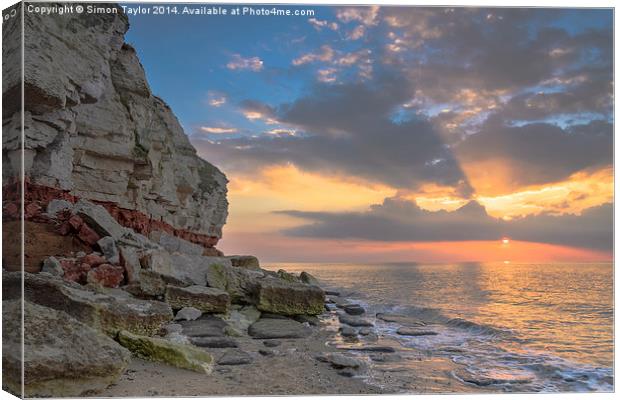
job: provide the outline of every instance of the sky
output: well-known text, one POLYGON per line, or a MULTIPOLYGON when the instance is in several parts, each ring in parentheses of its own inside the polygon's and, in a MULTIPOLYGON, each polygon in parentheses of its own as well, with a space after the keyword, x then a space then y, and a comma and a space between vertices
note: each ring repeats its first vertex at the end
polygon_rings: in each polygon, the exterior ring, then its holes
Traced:
POLYGON ((154 93, 169 103, 200 155, 224 171, 229 179, 229 219, 218 247, 228 254, 255 254, 265 261, 296 262, 369 262, 392 261, 443 262, 478 261, 534 262, 582 262, 611 260, 613 244, 613 86, 612 10, 564 9, 279 6, 291 10, 314 10, 314 16, 132 15, 126 40, 136 48, 154 93))

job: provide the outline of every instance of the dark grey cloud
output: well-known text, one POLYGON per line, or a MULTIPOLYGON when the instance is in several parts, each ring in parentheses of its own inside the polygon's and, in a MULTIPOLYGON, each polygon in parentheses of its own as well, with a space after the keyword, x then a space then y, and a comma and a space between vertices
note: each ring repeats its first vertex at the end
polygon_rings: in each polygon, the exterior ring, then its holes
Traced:
MULTIPOLYGON (((208 154, 210 160, 233 169, 251 171, 262 165, 293 163, 302 168, 329 174, 347 174, 403 188, 412 189, 425 182, 434 182, 455 187, 460 194, 468 195, 471 191, 458 164, 431 124, 423 119, 415 119, 402 123, 393 122, 389 116, 396 106, 405 100, 410 92, 406 83, 394 77, 381 79, 373 86, 361 83, 351 83, 334 86, 317 84, 311 94, 278 109, 276 119, 303 130, 304 134, 300 136, 278 137, 243 137, 206 143, 196 140, 194 144, 208 154)), ((246 102, 243 109, 270 113, 273 109, 255 102, 246 102)))
POLYGON ((517 172, 514 176, 517 185, 525 185, 559 181, 578 171, 588 168, 607 166, 613 164, 613 125, 606 121, 597 120, 584 124, 573 125, 564 129, 550 123, 533 123, 522 126, 509 127, 492 120, 484 124, 479 132, 455 146, 455 151, 462 162, 494 160, 503 160, 511 163, 513 170, 517 172))
POLYGON ((559 216, 545 215, 531 216, 509 222, 489 216, 483 206, 473 201, 452 212, 443 211, 433 212, 423 210, 410 201, 397 198, 386 198, 382 204, 373 206, 366 212, 333 213, 325 212, 279 211, 279 213, 307 220, 309 223, 283 231, 288 235, 294 236, 339 239, 355 239, 379 241, 414 241, 418 242, 445 241, 498 240, 505 236, 518 240, 575 246, 603 250, 611 250, 613 246, 613 208, 611 204, 590 208, 581 215, 565 215, 559 216))

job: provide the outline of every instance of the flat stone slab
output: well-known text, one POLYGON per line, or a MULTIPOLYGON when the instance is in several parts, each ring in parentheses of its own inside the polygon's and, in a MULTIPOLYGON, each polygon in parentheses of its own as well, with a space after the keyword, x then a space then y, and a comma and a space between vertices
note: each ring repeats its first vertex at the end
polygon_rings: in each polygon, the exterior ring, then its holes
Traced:
POLYGON ((234 340, 227 337, 190 337, 190 342, 196 346, 200 347, 211 348, 238 348, 238 343, 234 340))
POLYGON ((397 334, 404 336, 431 336, 436 335, 439 333, 433 331, 427 330, 423 330, 414 328, 406 327, 402 327, 397 330, 397 334))
POLYGON ((218 365, 239 365, 248 364, 252 362, 253 360, 252 356, 248 353, 241 350, 236 349, 232 349, 225 352, 218 360, 218 365))
POLYGON ((310 336, 312 330, 300 323, 291 319, 264 319, 262 318, 250 326, 249 331, 250 336, 260 339, 272 339, 295 338, 304 338, 310 336))
POLYGON ((212 316, 205 316, 193 321, 179 321, 179 323, 182 327, 182 333, 187 336, 192 337, 218 337, 225 336, 225 330, 228 324, 220 318, 212 316))
POLYGON ((360 318, 356 316, 352 316, 344 314, 340 314, 342 315, 339 315, 339 321, 342 323, 355 327, 371 327, 375 325, 371 322, 365 319, 360 318))
POLYGON ((167 285, 165 295, 166 301, 172 308, 177 309, 185 307, 193 307, 205 313, 227 313, 230 306, 230 297, 228 293, 220 289, 196 285, 185 287, 180 287, 172 285, 167 285))

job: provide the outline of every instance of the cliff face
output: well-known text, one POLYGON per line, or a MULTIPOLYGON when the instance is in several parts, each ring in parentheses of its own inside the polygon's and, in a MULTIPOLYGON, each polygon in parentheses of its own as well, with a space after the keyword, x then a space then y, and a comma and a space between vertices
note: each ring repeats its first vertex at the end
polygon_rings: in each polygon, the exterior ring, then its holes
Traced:
MULTIPOLYGON (((133 48, 124 42, 124 35, 130 26, 125 15, 83 15, 72 14, 47 16, 25 13, 25 113, 24 117, 25 143, 24 165, 27 182, 26 199, 33 198, 39 202, 48 198, 88 199, 103 204, 120 223, 147 234, 154 229, 167 231, 208 247, 213 246, 222 235, 222 228, 227 218, 226 177, 216 167, 199 158, 169 106, 151 93, 143 68, 133 48)), ((19 150, 19 73, 5 71, 3 82, 4 110, 3 132, 4 182, 18 174, 19 150)), ((4 46, 5 59, 16 51, 10 46, 4 46)), ((6 26, 4 30, 5 41, 15 34, 6 26)))

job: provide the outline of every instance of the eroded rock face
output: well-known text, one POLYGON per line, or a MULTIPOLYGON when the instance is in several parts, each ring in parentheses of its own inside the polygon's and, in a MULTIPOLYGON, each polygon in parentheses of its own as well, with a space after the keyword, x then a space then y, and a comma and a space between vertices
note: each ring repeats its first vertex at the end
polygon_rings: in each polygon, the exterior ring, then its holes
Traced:
MULTIPOLYGON (((217 243, 227 216, 226 176, 214 166, 199 158, 169 106, 151 93, 143 68, 133 48, 124 43, 124 35, 128 28, 128 18, 120 10, 120 14, 63 15, 41 16, 34 13, 25 13, 25 63, 24 163, 28 190, 38 192, 33 195, 26 193, 26 202, 33 201, 35 206, 45 210, 52 199, 60 199, 74 203, 80 199, 87 199, 103 205, 121 224, 145 235, 156 228, 209 248, 217 243)), ((3 128, 4 182, 18 174, 20 143, 19 76, 7 66, 7 73, 3 75, 4 119, 3 128)), ((3 24, 3 34, 10 38, 11 32, 20 28, 18 24, 3 24)), ((6 46, 3 51, 5 57, 16 57, 14 47, 6 46)), ((83 232, 84 238, 93 241, 98 238, 91 232, 83 232)), ((116 239, 117 232, 106 232, 116 239)))
MULTIPOLYGON (((129 352, 110 338, 78 321, 63 312, 31 303, 24 302, 24 396, 29 397, 59 397, 80 396, 88 392, 92 393, 104 389, 118 379, 129 361, 129 352)), ((3 301, 3 386, 16 393, 21 393, 21 377, 14 375, 21 374, 21 332, 19 324, 21 309, 21 300, 3 301)))

